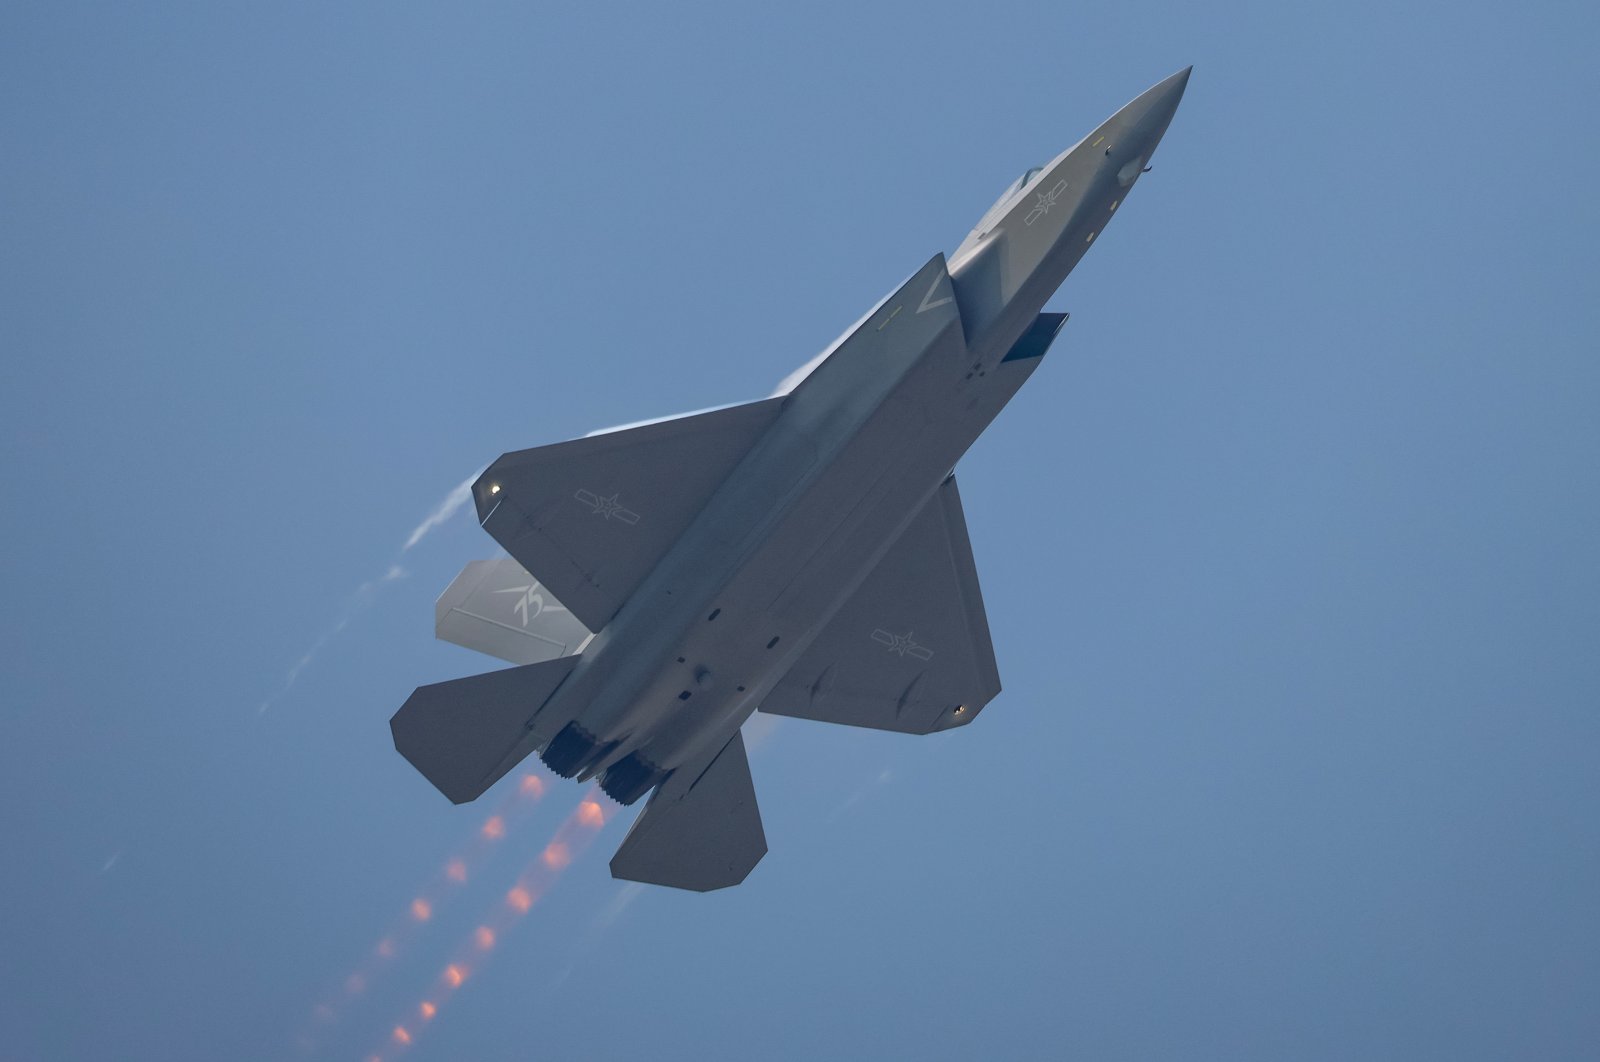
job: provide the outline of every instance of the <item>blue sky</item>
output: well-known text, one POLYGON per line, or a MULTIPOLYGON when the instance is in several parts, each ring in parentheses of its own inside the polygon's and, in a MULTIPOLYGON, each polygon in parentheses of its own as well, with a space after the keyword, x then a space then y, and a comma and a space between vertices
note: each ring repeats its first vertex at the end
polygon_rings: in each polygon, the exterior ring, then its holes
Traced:
POLYGON ((1061 5, 579 6, 11 4, 0 17, 0 406, 6 731, 0 746, 0 1055, 8 1059, 422 1058, 1580 1058, 1600 1039, 1600 314, 1592 5, 1061 5), (498 454, 626 421, 762 396, 935 251, 952 249, 999 192, 1155 81, 1192 62, 1196 73, 1149 176, 1050 305, 1073 316, 1041 370, 958 468, 1005 690, 975 726, 924 740, 782 720, 751 753, 771 853, 741 888, 705 897, 621 886, 604 868, 632 813, 614 819, 449 994, 438 979, 577 807, 582 788, 554 783, 452 884, 439 877, 505 796, 455 809, 392 751, 385 721, 415 685, 485 670, 492 662, 431 639, 433 596, 493 543, 461 512, 404 545, 454 487, 498 454))

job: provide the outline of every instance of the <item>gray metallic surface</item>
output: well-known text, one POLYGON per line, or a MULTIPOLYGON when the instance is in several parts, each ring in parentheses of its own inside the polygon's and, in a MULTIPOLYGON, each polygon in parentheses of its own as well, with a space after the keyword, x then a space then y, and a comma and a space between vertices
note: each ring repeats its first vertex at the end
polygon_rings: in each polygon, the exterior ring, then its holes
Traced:
POLYGON ((955 479, 947 480, 790 671, 761 701, 762 712, 910 733, 926 733, 970 722, 1001 687, 955 479))
POLYGON ((558 599, 514 560, 506 557, 470 562, 436 601, 435 633, 438 638, 517 664, 535 663, 578 652, 591 633, 558 599))
POLYGON ((473 491, 480 522, 508 553, 543 583, 591 631, 604 627, 673 546, 731 470, 779 413, 781 401, 769 400, 502 455, 483 475, 473 491))
POLYGON ((1090 135, 1008 191, 950 258, 936 256, 857 324, 790 393, 772 399, 504 455, 473 486, 482 525, 595 634, 581 653, 537 668, 563 667, 560 680, 524 669, 421 688, 396 717, 396 744, 449 795, 480 791, 530 752, 540 752, 563 773, 594 778, 623 802, 664 778, 612 866, 620 876, 689 888, 714 888, 739 882, 766 850, 738 730, 756 708, 857 725, 924 733, 966 724, 999 691, 999 678, 951 468, 1034 371, 1065 317, 1039 311, 1105 226, 1159 143, 1187 81, 1187 69, 1144 92, 1090 135), (495 734, 462 742, 449 737, 454 713, 495 734), (441 759, 420 747, 429 740, 453 749, 441 759))
POLYGON ((391 731, 397 750, 452 801, 458 804, 474 800, 521 760, 505 754, 523 738, 531 708, 537 710, 570 674, 580 657, 569 656, 417 688, 391 720, 391 731))
POLYGON ((690 763, 661 785, 609 863, 614 877, 707 892, 740 883, 768 851, 742 737, 737 730, 708 764, 690 763))

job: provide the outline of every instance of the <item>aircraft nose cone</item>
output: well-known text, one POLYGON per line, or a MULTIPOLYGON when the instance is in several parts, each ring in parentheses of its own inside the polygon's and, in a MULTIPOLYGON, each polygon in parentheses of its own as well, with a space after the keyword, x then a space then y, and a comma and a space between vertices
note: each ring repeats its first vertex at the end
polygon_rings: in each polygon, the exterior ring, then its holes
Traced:
POLYGON ((1153 97, 1149 117, 1155 118, 1159 117, 1162 129, 1169 123, 1183 96, 1193 68, 1191 65, 1172 75, 1149 90, 1145 95, 1153 97))
POLYGON ((1118 186, 1128 190, 1146 169, 1157 145, 1161 142, 1189 83, 1189 75, 1195 67, 1187 66, 1176 74, 1147 88, 1107 122, 1107 131, 1115 145, 1106 149, 1107 162, 1114 166, 1118 186))
POLYGON ((1154 141, 1159 141, 1183 96, 1193 68, 1190 65, 1148 89, 1124 108, 1124 113, 1130 120, 1130 125, 1136 125, 1154 141))

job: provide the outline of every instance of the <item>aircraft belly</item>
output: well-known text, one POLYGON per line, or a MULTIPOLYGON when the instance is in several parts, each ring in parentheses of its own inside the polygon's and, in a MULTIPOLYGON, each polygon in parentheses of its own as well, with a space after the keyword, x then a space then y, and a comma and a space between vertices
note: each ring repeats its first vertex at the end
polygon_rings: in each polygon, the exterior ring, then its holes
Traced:
POLYGON ((808 486, 708 604, 720 612, 716 622, 695 622, 684 641, 684 661, 670 663, 653 681, 638 708, 640 753, 666 770, 721 745, 786 674, 866 578, 945 479, 955 463, 1036 367, 1037 359, 1003 363, 967 380, 964 366, 938 361, 910 374, 808 486), (711 672, 714 687, 704 690, 691 686, 697 667, 711 672))
POLYGON ((818 481, 794 515, 767 544, 777 583, 765 609, 781 622, 804 622, 817 613, 820 598, 839 599, 849 595, 941 483, 1016 388, 993 372, 979 378, 968 363, 965 347, 919 365, 849 443, 824 478, 818 481))
POLYGON ((878 393, 849 431, 834 420, 823 433, 799 396, 741 463, 604 634, 608 636, 564 690, 563 707, 603 751, 585 772, 596 773, 631 755, 666 771, 727 738, 786 674, 883 557, 1036 364, 1035 360, 1001 363, 970 352, 958 326, 940 330, 920 356, 888 381, 870 359, 835 366, 835 374, 858 373, 860 394, 878 393))

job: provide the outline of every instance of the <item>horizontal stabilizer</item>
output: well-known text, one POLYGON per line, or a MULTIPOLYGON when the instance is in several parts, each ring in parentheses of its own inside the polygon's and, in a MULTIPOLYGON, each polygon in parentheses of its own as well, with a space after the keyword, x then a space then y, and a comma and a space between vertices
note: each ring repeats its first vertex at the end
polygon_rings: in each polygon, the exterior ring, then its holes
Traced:
POLYGON ((742 736, 737 732, 711 760, 678 768, 656 791, 609 864, 616 878, 703 892, 740 884, 766 853, 767 847, 742 736))
POLYGON ((591 633, 543 586, 511 557, 469 562, 436 602, 436 635, 440 639, 517 664, 529 664, 576 653, 591 633))
POLYGON ((574 656, 418 687, 389 722, 397 750, 455 804, 476 799, 518 763, 539 741, 528 724, 581 658, 574 656))

